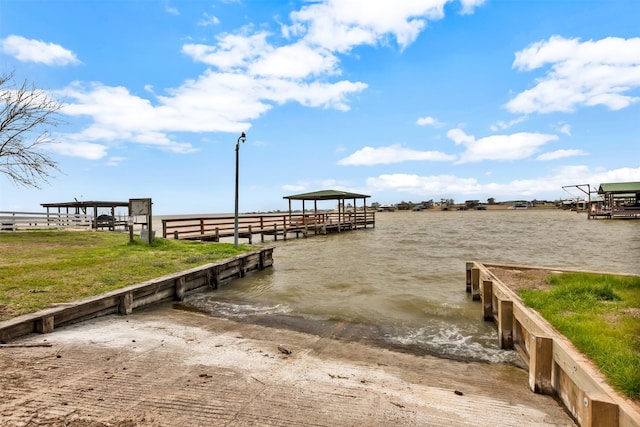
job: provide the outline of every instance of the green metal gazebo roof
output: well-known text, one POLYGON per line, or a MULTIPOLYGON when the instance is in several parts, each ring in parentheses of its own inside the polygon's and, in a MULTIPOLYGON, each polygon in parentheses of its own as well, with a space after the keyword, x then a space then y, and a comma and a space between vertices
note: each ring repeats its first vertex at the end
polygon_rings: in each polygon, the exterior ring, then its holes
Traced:
POLYGON ((295 200, 335 200, 356 199, 361 198, 365 199, 372 196, 362 194, 333 190, 322 190, 318 191, 293 195, 283 197, 284 199, 295 200))
POLYGON ((617 194, 620 193, 640 193, 640 182, 621 182, 619 183, 602 183, 598 190, 598 194, 611 193, 617 194))

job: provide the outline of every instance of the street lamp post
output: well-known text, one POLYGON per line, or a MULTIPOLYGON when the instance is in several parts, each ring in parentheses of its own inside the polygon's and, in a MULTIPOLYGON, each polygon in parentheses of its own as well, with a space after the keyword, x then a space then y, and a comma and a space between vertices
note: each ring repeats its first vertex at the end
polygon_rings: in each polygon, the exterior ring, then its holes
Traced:
POLYGON ((238 219, 238 198, 239 176, 239 152, 240 142, 246 142, 246 137, 245 132, 242 132, 241 136, 238 138, 236 146, 236 156, 235 193, 235 203, 234 226, 234 248, 238 249, 238 236, 239 232, 238 219))

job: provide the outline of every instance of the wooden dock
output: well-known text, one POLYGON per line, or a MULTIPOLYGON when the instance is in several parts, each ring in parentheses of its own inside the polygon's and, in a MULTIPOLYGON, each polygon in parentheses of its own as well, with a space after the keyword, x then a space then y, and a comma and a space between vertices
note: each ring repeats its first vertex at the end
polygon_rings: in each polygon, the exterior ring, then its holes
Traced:
POLYGON ((615 209, 611 209, 597 208, 591 211, 588 211, 588 219, 640 219, 640 205, 635 206, 621 206, 615 209))
MULTIPOLYGON (((278 240, 279 235, 285 240, 292 235, 296 237, 323 234, 375 227, 375 212, 345 212, 299 213, 240 215, 238 219, 238 234, 240 238, 248 239, 248 243, 252 245, 254 236, 260 236, 261 242, 265 241, 265 236, 273 236, 273 240, 278 240)), ((227 216, 216 215, 212 216, 173 218, 162 219, 163 238, 168 238, 219 242, 221 238, 234 237, 235 225, 235 219, 233 215, 227 216)))

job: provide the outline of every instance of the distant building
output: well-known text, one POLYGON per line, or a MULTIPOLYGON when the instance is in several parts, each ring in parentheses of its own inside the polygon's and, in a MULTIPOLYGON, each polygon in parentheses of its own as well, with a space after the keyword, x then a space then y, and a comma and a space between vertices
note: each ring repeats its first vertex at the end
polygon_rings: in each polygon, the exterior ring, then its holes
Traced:
POLYGON ((589 213, 590 218, 602 217, 615 218, 631 218, 640 219, 640 182, 621 182, 617 183, 602 183, 599 187, 597 192, 602 198, 602 202, 591 205, 589 213))

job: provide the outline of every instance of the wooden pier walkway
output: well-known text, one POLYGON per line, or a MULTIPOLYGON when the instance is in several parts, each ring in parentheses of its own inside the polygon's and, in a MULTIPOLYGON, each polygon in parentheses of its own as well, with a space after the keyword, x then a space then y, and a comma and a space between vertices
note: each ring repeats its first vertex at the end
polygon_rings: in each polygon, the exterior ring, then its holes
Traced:
MULTIPOLYGON (((273 236, 274 241, 280 236, 285 240, 294 233, 296 237, 323 234, 375 227, 375 212, 368 211, 366 212, 329 212, 308 214, 298 213, 239 215, 238 220, 238 237, 248 239, 249 244, 253 244, 253 237, 259 235, 263 243, 266 236, 273 236)), ((221 238, 234 236, 235 224, 233 215, 227 216, 216 215, 212 216, 172 218, 162 219, 162 230, 164 238, 210 241, 218 242, 221 238)))

